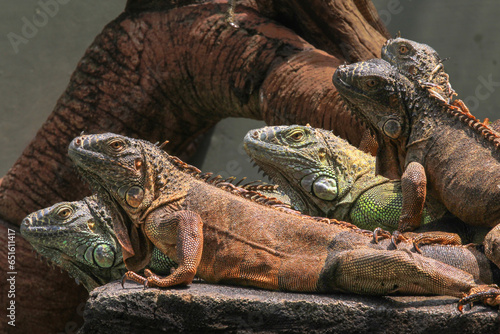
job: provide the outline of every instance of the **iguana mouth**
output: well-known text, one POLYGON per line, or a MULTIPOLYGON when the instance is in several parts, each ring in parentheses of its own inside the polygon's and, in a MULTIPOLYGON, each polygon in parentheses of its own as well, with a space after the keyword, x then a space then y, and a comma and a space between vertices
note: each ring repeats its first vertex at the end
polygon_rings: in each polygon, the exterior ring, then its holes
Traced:
POLYGON ((337 90, 341 95, 342 99, 346 102, 350 100, 350 96, 359 96, 364 97, 366 96, 361 89, 359 89, 355 86, 351 85, 342 79, 342 75, 345 79, 346 74, 341 66, 334 73, 332 81, 337 90))
POLYGON ((74 260, 74 259, 58 249, 40 244, 34 244, 33 247, 41 258, 41 260, 46 262, 50 266, 57 265, 62 270, 68 273, 70 277, 74 278, 77 284, 83 284, 88 291, 92 290, 92 289, 105 283, 92 273, 93 268, 89 266, 74 260), (70 265, 64 265, 64 263, 68 263, 70 265), (66 269, 71 267, 71 270, 66 269))
POLYGON ((341 87, 345 87, 347 91, 348 89, 349 91, 354 88, 353 87, 343 80, 341 77, 343 71, 343 67, 340 67, 334 72, 333 79, 332 81, 338 90, 337 84, 341 85, 339 86, 341 87))

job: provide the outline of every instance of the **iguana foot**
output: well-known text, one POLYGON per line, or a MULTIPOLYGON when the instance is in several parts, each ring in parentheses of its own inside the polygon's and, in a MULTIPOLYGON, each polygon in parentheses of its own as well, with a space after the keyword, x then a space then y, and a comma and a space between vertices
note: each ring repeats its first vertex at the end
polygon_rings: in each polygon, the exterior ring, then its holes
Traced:
POLYGON ((426 232, 418 233, 411 232, 407 232, 403 234, 406 238, 410 238, 413 242, 413 245, 416 251, 421 254, 422 253, 419 246, 424 245, 434 244, 443 245, 462 245, 462 241, 459 235, 454 233, 450 233, 438 231, 430 231, 426 232))
POLYGON ((392 237, 391 236, 391 234, 387 231, 386 231, 379 227, 377 227, 373 232, 373 243, 377 244, 379 239, 380 238, 384 239, 392 237))
POLYGON ((468 294, 463 297, 463 298, 459 300, 457 308, 463 314, 463 305, 470 304, 472 308, 473 303, 477 301, 481 301, 485 304, 491 306, 496 306, 500 305, 500 289, 497 285, 493 284, 494 285, 481 285, 471 289, 468 294))
POLYGON ((406 241, 411 240, 406 237, 400 232, 396 230, 396 231, 393 232, 391 238, 391 246, 392 244, 394 248, 397 248, 397 244, 402 241, 406 241))
POLYGON ((144 285, 144 287, 147 287, 147 279, 144 277, 132 271, 128 271, 122 276, 121 283, 123 289, 125 281, 130 280, 138 283, 144 285))
POLYGON ((384 230, 379 227, 373 231, 373 242, 377 244, 380 238, 385 239, 389 238, 391 239, 391 243, 390 244, 395 248, 397 248, 398 243, 402 241, 407 241, 412 239, 405 236, 406 234, 407 233, 403 234, 398 231, 394 231, 392 234, 389 232, 384 230))
MULTIPOLYGON (((391 240, 390 244, 396 249, 397 249, 397 245, 402 241, 406 241, 413 240, 410 236, 410 238, 405 235, 408 233, 400 233, 399 231, 395 231, 391 234, 390 232, 384 230, 379 227, 373 231, 373 242, 377 244, 379 239, 380 238, 381 238, 385 239, 390 238, 391 240)), ((419 253, 421 253, 420 251, 414 241, 414 245, 416 249, 419 253)))
POLYGON ((187 270, 183 270, 181 267, 181 270, 175 269, 172 274, 164 277, 159 276, 153 273, 151 270, 147 269, 144 270, 144 277, 141 276, 131 271, 129 271, 123 276, 122 281, 122 287, 124 282, 128 279, 144 285, 144 288, 151 287, 168 287, 176 285, 189 285, 193 280, 196 272, 191 272, 187 270))

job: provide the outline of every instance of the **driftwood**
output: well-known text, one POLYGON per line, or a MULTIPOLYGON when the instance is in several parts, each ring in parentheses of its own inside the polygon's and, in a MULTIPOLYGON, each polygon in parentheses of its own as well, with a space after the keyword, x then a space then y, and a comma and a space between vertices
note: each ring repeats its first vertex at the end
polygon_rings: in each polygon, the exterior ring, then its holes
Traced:
MULTIPOLYGON (((196 149, 196 138, 225 117, 243 117, 263 120, 269 124, 306 124, 329 129, 359 146, 364 130, 343 107, 330 79, 338 64, 377 57, 387 34, 370 1, 326 0, 294 1, 262 0, 237 5, 235 18, 240 28, 234 29, 226 23, 227 3, 203 3, 199 1, 129 0, 124 13, 105 27, 85 53, 54 110, 35 137, 0 183, 0 244, 7 244, 7 228, 17 230, 22 218, 31 212, 64 200, 75 200, 89 194, 87 187, 81 182, 67 157, 67 146, 71 139, 81 133, 114 132, 155 142, 169 140, 168 151, 183 158, 189 157, 196 149)), ((25 331, 40 332, 64 331, 64 326, 79 323, 77 309, 88 295, 81 287, 77 288, 69 277, 35 260, 29 244, 17 233, 16 240, 16 327, 25 331)), ((7 247, 1 247, 0 257, 7 259, 7 247)), ((7 293, 1 293, 2 305, 7 305, 7 293)), ((8 272, 7 263, 2 261, 2 271, 8 272)), ((0 329, 8 325, 3 317, 0 329)))

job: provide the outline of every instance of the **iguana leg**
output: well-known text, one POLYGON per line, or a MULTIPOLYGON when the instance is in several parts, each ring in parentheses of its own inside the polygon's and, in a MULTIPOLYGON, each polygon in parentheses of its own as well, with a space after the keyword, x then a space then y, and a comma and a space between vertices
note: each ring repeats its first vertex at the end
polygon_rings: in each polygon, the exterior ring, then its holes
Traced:
POLYGON ((397 291, 408 294, 435 294, 462 297, 464 293, 473 293, 473 289, 479 286, 471 274, 436 260, 405 250, 395 250, 391 251, 370 249, 356 249, 331 255, 327 261, 321 279, 324 284, 328 284, 328 279, 332 289, 363 294, 382 295, 397 292, 397 291))
POLYGON ((419 246, 424 245, 434 244, 445 245, 462 245, 462 239, 458 234, 438 231, 428 231, 420 233, 409 232, 403 233, 403 236, 413 241, 413 244, 417 252, 421 253, 419 246))
POLYGON ((173 271, 171 275, 162 278, 154 274, 150 270, 145 270, 147 278, 145 278, 132 272, 126 272, 125 279, 131 279, 137 282, 142 283, 146 286, 153 286, 166 287, 183 284, 190 284, 195 276, 198 266, 201 260, 203 243, 203 233, 202 229, 203 225, 201 218, 198 214, 191 211, 178 211, 174 213, 169 213, 161 209, 157 209, 148 216, 144 230, 147 236, 159 250, 168 255, 175 252, 178 268, 173 271))
POLYGON ((401 178, 401 184, 403 196, 402 211, 399 221, 398 230, 402 232, 411 231, 420 226, 425 201, 427 180, 424 168, 419 162, 411 162, 407 167, 401 178))
POLYGON ((481 285, 471 289, 471 291, 465 296, 459 300, 457 309, 462 313, 464 305, 469 304, 472 306, 473 302, 480 301, 487 305, 496 306, 500 305, 500 290, 497 285, 481 285))

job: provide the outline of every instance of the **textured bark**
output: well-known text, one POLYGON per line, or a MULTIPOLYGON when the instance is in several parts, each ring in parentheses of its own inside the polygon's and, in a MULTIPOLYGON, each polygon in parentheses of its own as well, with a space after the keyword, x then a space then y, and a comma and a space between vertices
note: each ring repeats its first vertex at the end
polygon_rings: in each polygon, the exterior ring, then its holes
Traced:
MULTIPOLYGON (((200 2, 196 1, 129 1, 126 12, 105 27, 84 55, 53 112, 15 164, 1 180, 0 195, 1 245, 6 241, 6 227, 17 228, 22 218, 31 212, 63 200, 77 200, 88 194, 67 157, 67 147, 71 139, 83 131, 88 133, 115 132, 156 142, 170 140, 166 150, 185 159, 194 152, 197 137, 225 117, 242 117, 265 120, 269 124, 309 123, 313 126, 328 128, 357 145, 364 131, 342 107, 330 79, 337 66, 347 60, 354 61, 378 56, 384 37, 378 30, 373 12, 357 9, 363 1, 274 1, 255 1, 253 6, 279 20, 279 24, 242 5, 238 5, 236 19, 241 29, 232 29, 225 21, 227 4, 201 4, 167 10, 165 6, 200 2), (311 43, 298 35, 303 34, 311 43)), ((16 283, 17 323, 23 331, 46 332, 61 330, 75 319, 75 311, 86 294, 82 288, 76 288, 66 275, 52 270, 28 253, 29 246, 19 235, 16 240, 16 263, 19 267, 16 283)), ((0 257, 7 258, 6 247, 1 247, 0 257)), ((1 305, 6 305, 7 294, 2 292, 1 305)), ((2 261, 2 271, 6 273, 6 262, 2 261)))
POLYGON ((259 11, 266 16, 274 19, 286 26, 292 28, 302 37, 315 46, 348 63, 379 57, 381 44, 390 37, 388 31, 380 19, 375 8, 370 0, 338 0, 334 1, 328 0, 255 0, 259 11))

